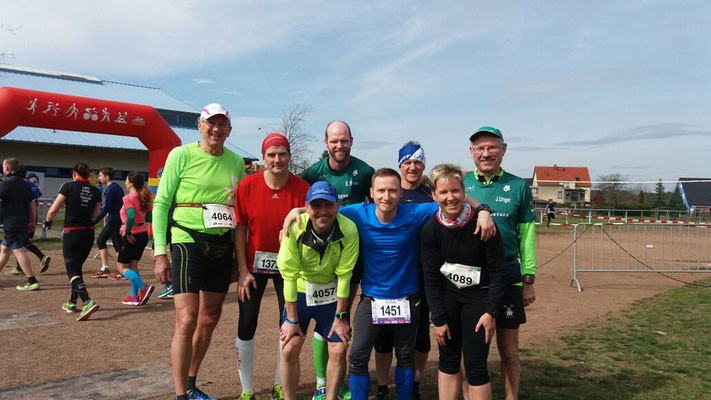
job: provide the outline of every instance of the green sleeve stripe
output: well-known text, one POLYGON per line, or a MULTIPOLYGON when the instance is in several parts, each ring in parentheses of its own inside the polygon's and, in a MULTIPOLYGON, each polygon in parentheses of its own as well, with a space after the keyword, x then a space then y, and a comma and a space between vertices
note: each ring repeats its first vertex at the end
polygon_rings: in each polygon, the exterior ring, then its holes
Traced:
POLYGON ((522 274, 535 274, 536 270, 535 238, 535 222, 527 222, 525 223, 519 223, 518 228, 520 240, 520 250, 522 274))

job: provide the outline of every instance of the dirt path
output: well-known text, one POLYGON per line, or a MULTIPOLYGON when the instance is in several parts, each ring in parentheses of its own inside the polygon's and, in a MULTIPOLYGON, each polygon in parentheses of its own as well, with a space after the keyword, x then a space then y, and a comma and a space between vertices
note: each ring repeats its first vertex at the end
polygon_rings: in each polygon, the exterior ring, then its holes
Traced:
MULTIPOLYGON (((119 301, 131 290, 128 282, 89 278, 89 274, 99 268, 99 261, 90 259, 84 269, 89 293, 102 307, 88 322, 78 323, 59 307, 69 296, 69 287, 59 251, 49 251, 53 261, 49 270, 38 277, 42 289, 35 292, 18 292, 13 288, 23 280, 18 277, 0 275, 0 331, 2 335, 3 372, 0 376, 0 398, 122 398, 130 394, 132 398, 168 398, 172 387, 169 356, 169 348, 174 316, 172 302, 154 297, 143 308, 124 306, 119 301)), ((537 301, 527 309, 528 322, 521 330, 521 347, 553 336, 564 327, 625 307, 637 300, 682 284, 654 274, 585 274, 581 276, 582 294, 569 286, 572 249, 539 270, 536 285, 537 301)), ((240 393, 234 348, 237 320, 236 294, 233 287, 225 302, 222 319, 214 334, 213 341, 197 380, 205 391, 221 399, 235 399, 240 393)), ((264 397, 273 386, 278 335, 276 298, 271 287, 267 290, 262 306, 262 316, 256 338, 254 387, 264 397)), ((571 242, 570 233, 539 236, 537 257, 539 265, 553 257, 571 242)), ((302 355, 302 394, 312 393, 315 380, 309 339, 302 355)), ((138 267, 148 283, 156 284, 147 252, 138 267)), ((436 381, 436 346, 433 347, 424 380, 436 381)), ((700 278, 699 274, 673 275, 687 281, 700 278)), ((496 350, 492 350, 491 359, 497 358, 496 350)))

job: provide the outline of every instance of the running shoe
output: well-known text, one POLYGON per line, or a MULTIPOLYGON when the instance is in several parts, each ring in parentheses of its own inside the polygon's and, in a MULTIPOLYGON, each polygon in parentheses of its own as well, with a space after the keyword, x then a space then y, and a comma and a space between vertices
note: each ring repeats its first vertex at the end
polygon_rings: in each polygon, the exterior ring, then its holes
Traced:
POLYGON ((97 310, 99 309, 99 306, 95 301, 91 300, 89 302, 84 305, 83 304, 82 310, 77 318, 77 321, 83 321, 88 320, 91 315, 97 310))
POLYGON ((326 387, 327 386, 324 385, 320 386, 316 389, 312 398, 312 400, 326 400, 326 387))
POLYGON ((109 274, 108 277, 109 280, 118 280, 127 279, 121 273, 117 273, 115 274, 109 274))
POLYGON ((49 267, 49 264, 51 260, 51 257, 49 256, 44 256, 41 260, 40 264, 41 266, 40 274, 46 272, 49 267))
POLYGON ((256 400, 255 396, 249 391, 243 391, 240 396, 239 399, 240 400, 256 400))
POLYGON ((274 400, 283 400, 285 399, 281 384, 276 384, 273 388, 271 395, 271 399, 274 400))
POLYGON ((9 276, 13 276, 22 275, 23 273, 23 272, 20 267, 16 267, 4 273, 9 276))
POLYGON ((154 290, 154 286, 148 285, 144 285, 144 289, 138 291, 137 298, 139 301, 139 305, 145 305, 149 299, 154 290))
POLYGON ((27 291, 36 290, 40 287, 38 282, 33 283, 27 282, 24 283, 24 284, 16 286, 16 289, 22 291, 27 291))
POLYGON ((122 300, 122 304, 127 305, 138 306, 140 303, 138 296, 138 295, 134 297, 129 295, 128 297, 127 297, 122 300))
POLYGON ((391 399, 388 392, 377 392, 375 398, 374 396, 374 400, 391 400, 391 399))
POLYGON ((194 388, 187 391, 188 399, 207 400, 217 400, 214 398, 209 396, 197 388, 194 388))
POLYGON ((166 284, 163 289, 157 296, 157 297, 162 298, 172 298, 173 296, 173 289, 172 284, 166 284))
POLYGON ((76 308, 76 303, 69 302, 65 302, 64 304, 63 302, 62 309, 64 310, 68 313, 70 313, 78 311, 77 306, 76 308))
POLYGON ((110 276, 111 274, 109 269, 108 268, 106 269, 102 268, 96 272, 91 274, 91 277, 94 278, 106 278, 110 276))
POLYGON ((339 390, 337 397, 338 397, 338 400, 351 400, 351 392, 349 388, 344 384, 343 383, 339 390))

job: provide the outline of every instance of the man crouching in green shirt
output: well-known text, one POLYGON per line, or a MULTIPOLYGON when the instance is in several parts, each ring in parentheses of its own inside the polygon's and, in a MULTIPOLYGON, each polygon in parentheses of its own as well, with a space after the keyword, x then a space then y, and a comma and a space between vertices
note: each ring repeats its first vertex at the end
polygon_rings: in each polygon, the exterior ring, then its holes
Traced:
POLYGON ((332 185, 323 181, 317 181, 307 191, 307 214, 302 215, 301 224, 291 224, 288 237, 283 238, 278 255, 277 262, 284 284, 285 311, 282 317, 281 336, 283 343, 280 376, 285 399, 296 399, 300 371, 299 358, 304 341, 304 335, 312 318, 316 321, 316 329, 328 342, 327 386, 323 394, 327 400, 336 400, 344 376, 346 351, 351 332, 347 307, 353 268, 358 257, 359 239, 357 228, 352 221, 338 213, 338 193, 332 185))

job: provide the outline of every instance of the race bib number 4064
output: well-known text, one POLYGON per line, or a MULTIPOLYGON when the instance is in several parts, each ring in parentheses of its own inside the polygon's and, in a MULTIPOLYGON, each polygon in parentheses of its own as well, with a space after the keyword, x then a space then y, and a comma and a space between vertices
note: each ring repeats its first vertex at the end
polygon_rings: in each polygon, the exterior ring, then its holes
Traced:
POLYGON ((203 204, 204 214, 204 222, 205 228, 227 228, 234 229, 236 225, 234 210, 235 208, 220 204, 203 204))
POLYGON ((255 253, 253 268, 253 272, 257 273, 270 274, 275 274, 279 273, 277 262, 278 253, 257 251, 255 253))
POLYGON ((407 324, 411 323, 411 318, 409 302, 405 297, 400 299, 373 299, 371 303, 372 319, 372 324, 407 324))

